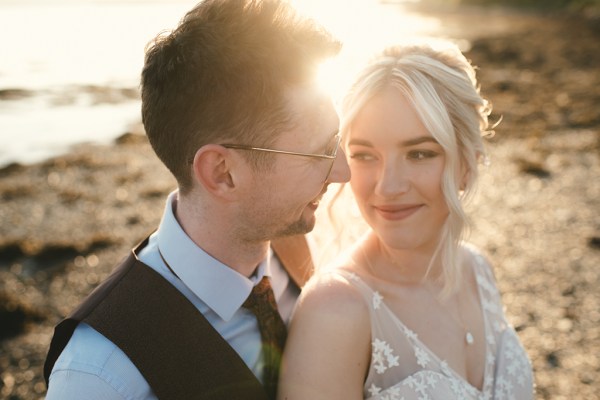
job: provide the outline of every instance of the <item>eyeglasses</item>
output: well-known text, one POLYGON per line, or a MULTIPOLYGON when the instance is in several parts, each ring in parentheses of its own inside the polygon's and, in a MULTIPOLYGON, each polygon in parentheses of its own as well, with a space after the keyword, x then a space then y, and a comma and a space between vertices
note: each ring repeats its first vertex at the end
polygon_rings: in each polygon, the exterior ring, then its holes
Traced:
POLYGON ((341 139, 341 135, 337 134, 332 137, 332 138, 327 147, 325 154, 320 154, 297 152, 279 150, 242 145, 232 144, 221 144, 223 147, 232 149, 256 151, 268 152, 272 153, 283 154, 306 157, 331 160, 325 180, 325 181, 329 178, 335 159, 336 159, 341 139))

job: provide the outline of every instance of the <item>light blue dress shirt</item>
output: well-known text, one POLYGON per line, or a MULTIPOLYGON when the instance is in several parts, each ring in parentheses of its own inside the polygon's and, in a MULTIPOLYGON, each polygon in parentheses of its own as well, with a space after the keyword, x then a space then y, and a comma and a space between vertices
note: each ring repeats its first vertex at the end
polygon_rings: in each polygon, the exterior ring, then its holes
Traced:
MULTIPOLYGON (((272 252, 258 267, 254 276, 247 278, 213 258, 194 243, 185 233, 177 221, 173 211, 176 206, 177 191, 169 195, 162 220, 157 231, 151 235, 148 245, 142 249, 138 255, 140 260, 155 270, 178 289, 204 316, 240 356, 257 377, 261 379, 262 362, 260 353, 261 339, 256 320, 251 312, 241 307, 255 285, 265 276, 269 276, 280 312, 284 321, 288 322, 299 292, 272 252), (163 257, 179 278, 173 275, 161 258, 161 252, 163 257)), ((135 366, 118 347, 91 327, 82 323, 75 330, 72 337, 57 361, 50 376, 50 384, 46 399, 53 400, 157 399, 149 385, 135 366)), ((177 340, 177 332, 173 332, 173 340, 177 340)))

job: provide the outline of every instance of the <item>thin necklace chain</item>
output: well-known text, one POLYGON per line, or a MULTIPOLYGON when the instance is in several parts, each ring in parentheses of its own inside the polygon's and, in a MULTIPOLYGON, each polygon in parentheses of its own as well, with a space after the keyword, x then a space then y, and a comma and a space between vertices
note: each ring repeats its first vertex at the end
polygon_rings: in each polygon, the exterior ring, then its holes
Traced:
POLYGON ((436 302, 442 309, 446 310, 447 314, 454 320, 457 325, 461 327, 463 331, 465 342, 468 345, 472 345, 474 342, 474 337, 472 333, 466 327, 463 321, 462 316, 460 312, 460 305, 459 298, 457 298, 458 310, 459 310, 458 314, 458 318, 451 312, 448 307, 444 306, 439 299, 437 294, 432 291, 427 285, 422 285, 429 294, 433 297, 436 302))
MULTIPOLYGON (((447 307, 442 304, 438 298, 438 295, 433 292, 427 285, 421 284, 421 287, 423 287, 440 307, 446 311, 455 322, 462 329, 464 336, 464 340, 465 344, 469 346, 473 344, 475 340, 474 336, 471 331, 467 329, 462 319, 460 310, 458 314, 460 319, 457 319, 450 311, 447 307)), ((363 248, 363 254, 368 266, 370 271, 374 274, 374 270, 369 257, 363 248)), ((353 262, 356 263, 356 261, 352 258, 353 262)), ((460 303, 458 308, 460 309, 460 303)))

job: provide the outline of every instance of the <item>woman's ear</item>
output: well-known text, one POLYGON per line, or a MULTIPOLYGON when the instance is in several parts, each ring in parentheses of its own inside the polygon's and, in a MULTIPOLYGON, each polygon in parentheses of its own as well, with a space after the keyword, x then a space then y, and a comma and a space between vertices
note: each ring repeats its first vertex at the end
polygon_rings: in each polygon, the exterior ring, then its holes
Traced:
POLYGON ((228 197, 231 192, 235 189, 235 183, 231 171, 232 164, 231 155, 228 149, 216 144, 209 144, 199 148, 194 157, 192 166, 194 179, 203 186, 206 191, 220 197, 228 197))

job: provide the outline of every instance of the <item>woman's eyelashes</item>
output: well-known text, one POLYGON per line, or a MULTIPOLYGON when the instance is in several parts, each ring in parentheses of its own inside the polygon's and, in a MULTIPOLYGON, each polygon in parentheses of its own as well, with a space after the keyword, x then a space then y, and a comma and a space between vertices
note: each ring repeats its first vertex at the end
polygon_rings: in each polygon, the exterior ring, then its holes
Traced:
POLYGON ((351 159, 357 161, 372 161, 376 159, 376 157, 372 154, 368 152, 362 151, 354 151, 354 152, 350 150, 348 156, 351 159))
POLYGON ((432 150, 418 149, 414 149, 416 150, 411 150, 407 152, 407 158, 413 160, 417 160, 417 161, 435 158, 436 157, 440 155, 440 153, 436 151, 432 150))

